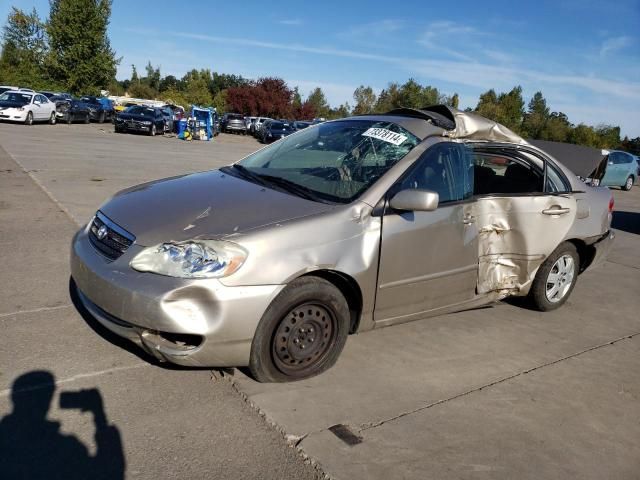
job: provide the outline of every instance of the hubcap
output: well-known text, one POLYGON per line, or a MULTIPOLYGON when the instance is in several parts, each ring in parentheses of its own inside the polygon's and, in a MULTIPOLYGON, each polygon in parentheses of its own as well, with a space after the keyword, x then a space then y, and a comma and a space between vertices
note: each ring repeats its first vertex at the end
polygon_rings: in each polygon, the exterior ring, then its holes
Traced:
POLYGON ((630 190, 633 184, 633 181, 631 177, 630 176, 627 180, 626 184, 626 188, 630 190))
POLYGON ((558 259, 554 264, 548 275, 546 283, 546 297, 549 302, 554 303, 558 302, 564 298, 571 287, 575 273, 575 263, 573 258, 571 255, 565 254, 558 259))
POLYGON ((327 308, 314 304, 305 304, 291 310, 281 321, 275 333, 272 343, 273 358, 278 369, 285 373, 293 374, 302 372, 323 360, 335 342, 336 334, 336 322, 333 316, 327 308))

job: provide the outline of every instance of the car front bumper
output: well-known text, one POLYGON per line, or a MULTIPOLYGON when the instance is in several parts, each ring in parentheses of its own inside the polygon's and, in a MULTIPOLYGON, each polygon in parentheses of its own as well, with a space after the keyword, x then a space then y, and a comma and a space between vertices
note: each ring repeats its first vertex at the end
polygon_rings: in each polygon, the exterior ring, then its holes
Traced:
POLYGON ((0 110, 0 121, 7 121, 24 122, 26 119, 29 110, 18 110, 13 108, 9 108, 4 110, 0 110))
POLYGON ((253 336, 264 311, 284 286, 274 285, 227 287, 215 279, 190 280, 139 272, 129 268, 129 261, 145 247, 134 244, 118 259, 110 261, 100 255, 91 244, 85 227, 73 239, 71 251, 71 273, 83 305, 107 329, 137 344, 160 360, 187 366, 227 367, 248 365, 253 336))

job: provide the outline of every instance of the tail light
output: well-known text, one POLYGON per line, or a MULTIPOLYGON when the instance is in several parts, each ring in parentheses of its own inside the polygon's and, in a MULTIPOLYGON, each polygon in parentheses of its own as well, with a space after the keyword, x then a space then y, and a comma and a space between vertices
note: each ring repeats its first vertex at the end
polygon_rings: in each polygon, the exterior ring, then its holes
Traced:
POLYGON ((612 195, 609 201, 608 209, 609 213, 612 213, 614 208, 614 204, 615 204, 613 195, 612 195))

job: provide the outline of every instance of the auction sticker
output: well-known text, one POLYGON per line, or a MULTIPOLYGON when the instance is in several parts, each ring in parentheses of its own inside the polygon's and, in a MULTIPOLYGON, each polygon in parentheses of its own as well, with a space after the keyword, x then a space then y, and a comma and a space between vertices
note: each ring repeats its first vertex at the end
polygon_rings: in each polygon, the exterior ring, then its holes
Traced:
POLYGON ((402 134, 394 132, 390 130, 382 128, 370 128, 362 134, 364 136, 378 139, 385 142, 390 143, 397 146, 403 143, 408 137, 402 134))

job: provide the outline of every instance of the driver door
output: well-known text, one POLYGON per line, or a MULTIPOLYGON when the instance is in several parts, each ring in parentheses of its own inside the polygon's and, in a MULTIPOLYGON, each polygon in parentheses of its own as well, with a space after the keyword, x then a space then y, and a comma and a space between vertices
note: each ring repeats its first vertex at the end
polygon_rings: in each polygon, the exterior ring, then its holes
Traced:
POLYGON ((440 308, 459 304, 474 298, 478 267, 478 231, 473 214, 472 157, 461 143, 442 142, 428 149, 404 177, 393 188, 391 194, 410 188, 433 190, 439 194, 439 206, 433 211, 400 212, 387 209, 383 218, 380 262, 374 318, 377 324, 386 325, 413 320, 426 313, 440 308))

